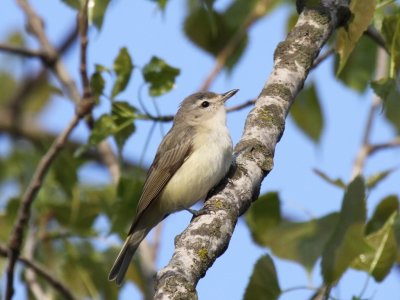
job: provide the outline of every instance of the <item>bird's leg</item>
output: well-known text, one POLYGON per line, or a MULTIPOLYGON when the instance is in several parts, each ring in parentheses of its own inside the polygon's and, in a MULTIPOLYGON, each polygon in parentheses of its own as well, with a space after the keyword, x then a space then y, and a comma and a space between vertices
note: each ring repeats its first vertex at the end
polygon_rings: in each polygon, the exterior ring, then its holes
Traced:
POLYGON ((203 210, 196 210, 189 208, 184 207, 183 209, 189 212, 194 216, 192 217, 197 217, 205 213, 201 211, 203 210))

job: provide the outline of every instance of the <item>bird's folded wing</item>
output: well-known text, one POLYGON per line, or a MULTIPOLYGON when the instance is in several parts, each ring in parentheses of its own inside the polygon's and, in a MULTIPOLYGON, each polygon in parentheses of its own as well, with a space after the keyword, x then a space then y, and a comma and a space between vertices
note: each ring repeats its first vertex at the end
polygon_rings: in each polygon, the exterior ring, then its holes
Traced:
POLYGON ((192 141, 194 132, 192 128, 188 128, 184 131, 180 130, 175 130, 172 128, 160 145, 154 161, 149 169, 140 200, 138 204, 136 217, 130 229, 129 233, 131 233, 142 214, 149 206, 152 202, 158 198, 166 185, 172 177, 175 172, 179 169, 184 162, 190 155, 192 151, 192 141))

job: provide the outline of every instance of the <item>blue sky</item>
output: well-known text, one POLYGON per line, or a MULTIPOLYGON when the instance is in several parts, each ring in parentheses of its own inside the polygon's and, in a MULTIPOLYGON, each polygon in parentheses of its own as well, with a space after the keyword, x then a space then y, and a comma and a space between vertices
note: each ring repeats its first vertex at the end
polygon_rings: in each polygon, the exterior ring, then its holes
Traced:
MULTIPOLYGON (((320 144, 316 146, 302 134, 288 117, 284 135, 276 150, 274 169, 264 181, 260 192, 277 191, 281 194, 283 212, 288 215, 294 215, 300 220, 308 220, 310 216, 318 217, 341 208, 342 191, 327 184, 314 174, 312 169, 317 168, 332 176, 349 180, 354 159, 359 147, 372 95, 370 91, 362 95, 348 89, 333 77, 332 58, 328 60, 311 72, 306 82, 316 82, 325 119, 325 127, 320 144)), ((163 114, 174 114, 181 99, 197 90, 214 65, 213 58, 191 44, 182 32, 186 1, 169 1, 165 13, 161 13, 153 2, 145 0, 117 0, 112 3, 105 18, 102 32, 91 30, 88 55, 90 69, 96 62, 110 67, 121 46, 126 46, 129 50, 135 65, 144 66, 154 54, 182 70, 174 90, 155 101, 163 114)), ((285 37, 285 21, 291 11, 290 6, 278 10, 253 26, 250 32, 250 42, 248 48, 231 75, 222 72, 212 86, 213 91, 222 92, 238 87, 241 91, 229 102, 231 106, 258 96, 272 68, 273 52, 278 42, 285 37)), ((228 249, 216 262, 197 286, 200 299, 241 299, 256 260, 267 251, 255 245, 244 222, 240 219, 228 249)), ((74 12, 58 1, 35 1, 30 2, 46 20, 46 30, 52 42, 59 42, 75 17, 74 12)), ((322 282, 318 266, 310 279, 299 265, 275 258, 276 265, 282 289, 311 284, 317 286, 322 282)), ((158 267, 165 266, 173 251, 173 238, 187 226, 191 216, 184 212, 170 216, 164 223, 158 267)), ((64 128, 74 113, 74 107, 65 98, 55 97, 40 120, 44 127, 56 132, 64 128)), ((10 31, 23 28, 23 16, 12 0, 3 0, 0 4, 0 9, 3 13, 0 22, 0 36, 2 40, 10 31)), ((354 271, 346 273, 334 295, 341 299, 349 299, 360 292, 366 279, 366 274, 354 271)), ((138 162, 143 152, 143 146, 151 124, 145 121, 137 121, 137 132, 126 144, 123 156, 138 162)), ((368 200, 369 216, 380 199, 389 194, 399 194, 400 171, 396 171, 372 192, 368 200)), ((375 299, 394 299, 393 294, 398 288, 399 274, 393 272, 379 287, 371 280, 365 296, 375 299)), ((390 150, 376 155, 369 160, 366 166, 367 175, 399 165, 399 151, 390 150)), ((248 109, 228 115, 228 124, 234 143, 239 141, 248 109)), ((138 106, 137 91, 143 80, 139 72, 135 71, 128 88, 118 99, 130 101, 133 105, 138 106)), ((109 175, 89 165, 79 174, 82 180, 100 184, 110 181, 109 175)), ((162 136, 171 125, 164 124, 161 131, 158 125, 144 156, 144 165, 150 164, 162 136)), ((393 131, 379 114, 373 133, 373 142, 385 141, 393 135, 393 131)), ((75 78, 79 78, 76 48, 65 56, 66 66, 75 78)), ((297 291, 284 294, 280 299, 307 299, 308 291, 297 291)), ((120 299, 132 299, 132 294, 138 295, 135 287, 131 284, 126 284, 120 299)), ((73 138, 84 141, 87 136, 86 126, 80 126, 73 134, 73 138)), ((148 109, 154 113, 152 101, 144 88, 142 95, 148 109)), ((94 111, 97 116, 108 110, 108 103, 104 103, 94 111)), ((216 1, 217 8, 223 7, 228 1, 216 1)), ((37 69, 38 63, 30 63, 28 68, 37 69)), ((19 291, 17 299, 23 299, 23 294, 19 291)), ((0 140, 0 147, 6 146, 4 141, 0 140)), ((32 48, 38 45, 31 39, 32 48)))

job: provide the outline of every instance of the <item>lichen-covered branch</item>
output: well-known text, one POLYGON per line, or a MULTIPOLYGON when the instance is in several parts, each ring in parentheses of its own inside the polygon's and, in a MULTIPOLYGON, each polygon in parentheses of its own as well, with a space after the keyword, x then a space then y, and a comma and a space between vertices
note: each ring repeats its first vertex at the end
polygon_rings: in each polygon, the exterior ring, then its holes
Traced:
POLYGON ((285 119, 295 98, 303 86, 308 73, 321 49, 336 27, 343 23, 343 12, 348 10, 348 0, 327 0, 314 7, 304 7, 295 26, 284 41, 279 44, 274 55, 274 66, 271 74, 257 99, 255 106, 249 114, 246 121, 244 132, 240 141, 235 148, 235 163, 232 167, 227 177, 205 203, 204 214, 194 219, 185 231, 175 239, 175 251, 168 265, 158 272, 156 286, 156 299, 197 299, 196 285, 219 256, 226 250, 238 219, 258 196, 262 180, 272 170, 275 148, 283 133, 285 125, 285 119))

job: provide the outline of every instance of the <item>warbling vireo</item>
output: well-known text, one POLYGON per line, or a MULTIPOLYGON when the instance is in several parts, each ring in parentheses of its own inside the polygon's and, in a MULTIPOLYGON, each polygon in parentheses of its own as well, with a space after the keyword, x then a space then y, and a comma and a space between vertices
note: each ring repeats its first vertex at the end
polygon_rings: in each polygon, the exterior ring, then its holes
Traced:
POLYGON ((173 126, 162 141, 158 149, 154 160, 149 170, 137 208, 137 213, 124 244, 109 274, 109 280, 115 280, 119 286, 122 282, 131 260, 136 250, 149 231, 171 213, 184 209, 188 209, 199 200, 205 197, 210 189, 217 185, 229 170, 232 158, 232 143, 229 132, 226 126, 226 111, 223 103, 239 91, 235 89, 222 94, 218 94, 210 92, 198 92, 184 99, 174 119, 173 126))

